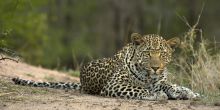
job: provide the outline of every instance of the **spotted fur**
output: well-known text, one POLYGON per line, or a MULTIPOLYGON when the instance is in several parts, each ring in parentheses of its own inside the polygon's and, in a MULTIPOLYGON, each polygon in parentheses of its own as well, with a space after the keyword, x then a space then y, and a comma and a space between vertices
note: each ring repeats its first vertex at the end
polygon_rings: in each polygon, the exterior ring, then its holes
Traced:
POLYGON ((43 83, 19 79, 20 78, 14 78, 13 80, 16 84, 33 86, 38 87, 62 88, 65 89, 80 89, 80 91, 84 93, 91 94, 99 95, 107 97, 117 97, 131 99, 156 100, 177 99, 190 99, 199 98, 200 95, 187 88, 182 86, 178 86, 167 81, 167 70, 166 66, 170 63, 172 54, 174 50, 173 48, 180 42, 178 38, 174 38, 167 40, 158 35, 146 35, 142 36, 136 32, 131 35, 132 42, 128 44, 124 47, 111 58, 105 58, 92 61, 88 63, 81 67, 80 74, 80 83, 51 83, 49 82, 43 83))

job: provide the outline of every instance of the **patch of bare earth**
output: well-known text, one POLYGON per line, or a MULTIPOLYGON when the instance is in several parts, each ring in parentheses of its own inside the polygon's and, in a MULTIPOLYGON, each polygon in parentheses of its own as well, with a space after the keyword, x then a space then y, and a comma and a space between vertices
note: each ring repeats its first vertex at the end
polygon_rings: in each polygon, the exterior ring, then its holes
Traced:
POLYGON ((186 109, 193 110, 197 109, 200 110, 219 110, 220 108, 219 106, 211 106, 199 103, 195 101, 180 100, 158 101, 132 100, 119 99, 115 98, 107 98, 103 97, 84 94, 79 93, 79 91, 73 91, 59 90, 44 88, 39 88, 20 86, 14 85, 11 81, 11 77, 18 77, 26 79, 34 80, 39 81, 66 81, 71 82, 69 81, 79 82, 79 78, 72 77, 67 74, 53 70, 44 69, 40 67, 36 67, 20 62, 18 63, 10 61, 1 61, 0 64, 0 110, 69 110, 67 109, 76 110, 85 110, 89 109, 94 110, 150 110, 188 110, 186 109))

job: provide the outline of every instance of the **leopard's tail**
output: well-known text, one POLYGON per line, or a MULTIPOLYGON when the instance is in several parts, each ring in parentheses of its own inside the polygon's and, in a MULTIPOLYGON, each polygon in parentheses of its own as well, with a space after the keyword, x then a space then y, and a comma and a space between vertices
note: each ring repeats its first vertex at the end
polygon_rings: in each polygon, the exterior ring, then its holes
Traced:
POLYGON ((60 89, 75 90, 79 90, 81 88, 81 84, 79 83, 78 83, 70 82, 72 83, 68 82, 38 82, 30 80, 26 80, 18 78, 12 78, 12 81, 15 83, 13 84, 25 86, 40 87, 44 87, 51 88, 60 89))

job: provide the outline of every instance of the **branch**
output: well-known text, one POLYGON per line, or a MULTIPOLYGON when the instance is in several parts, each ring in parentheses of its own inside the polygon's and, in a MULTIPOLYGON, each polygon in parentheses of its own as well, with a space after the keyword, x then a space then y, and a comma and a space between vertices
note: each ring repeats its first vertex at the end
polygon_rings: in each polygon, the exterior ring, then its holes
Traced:
POLYGON ((2 60, 9 60, 14 61, 18 63, 19 61, 20 60, 16 60, 12 58, 7 57, 3 57, 1 54, 0 62, 2 60))

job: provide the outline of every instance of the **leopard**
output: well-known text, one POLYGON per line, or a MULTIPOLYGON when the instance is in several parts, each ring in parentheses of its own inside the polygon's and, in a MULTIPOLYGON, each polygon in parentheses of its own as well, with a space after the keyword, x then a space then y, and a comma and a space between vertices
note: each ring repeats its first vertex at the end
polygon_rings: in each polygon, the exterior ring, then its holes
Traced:
POLYGON ((138 33, 132 33, 130 37, 131 38, 131 42, 127 44, 112 57, 93 60, 83 65, 80 70, 80 83, 72 82, 40 82, 29 80, 25 80, 17 77, 12 79, 13 82, 18 85, 38 87, 46 87, 50 88, 74 90, 78 90, 82 93, 101 96, 106 97, 112 97, 128 99, 149 100, 155 101, 156 100, 182 99, 184 100, 197 99, 202 98, 200 94, 193 91, 187 87, 176 85, 167 80, 169 72, 166 65, 169 65, 172 59, 172 55, 176 48, 180 43, 180 37, 174 37, 166 41, 162 36, 156 34, 152 34, 142 35, 138 33))

